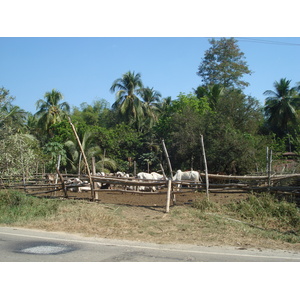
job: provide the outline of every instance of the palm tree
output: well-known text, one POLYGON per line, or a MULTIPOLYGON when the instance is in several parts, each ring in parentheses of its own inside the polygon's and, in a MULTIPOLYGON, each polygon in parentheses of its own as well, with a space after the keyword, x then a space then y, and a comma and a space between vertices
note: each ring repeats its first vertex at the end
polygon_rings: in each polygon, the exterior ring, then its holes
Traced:
POLYGON ((164 98, 163 98, 160 103, 154 104, 154 105, 158 107, 160 114, 162 114, 166 112, 169 108, 170 106, 171 108, 172 100, 171 96, 169 96, 164 98))
POLYGON ((7 104, 1 107, 0 110, 0 116, 4 116, 5 117, 0 117, 0 125, 5 124, 10 127, 15 129, 19 133, 24 131, 25 127, 27 113, 22 109, 18 106, 15 106, 10 103, 7 103, 7 104))
POLYGON ((299 108, 300 98, 298 93, 299 87, 290 87, 291 80, 287 80, 286 78, 282 78, 279 82, 275 81, 274 84, 275 91, 269 90, 264 91, 264 95, 270 96, 266 98, 264 110, 265 110, 265 115, 267 119, 267 123, 280 135, 289 135, 289 124, 294 125, 297 120, 297 116, 296 109, 299 108))
POLYGON ((122 77, 115 80, 112 85, 110 89, 111 92, 118 90, 116 94, 116 100, 112 107, 119 111, 120 115, 124 118, 125 121, 136 126, 137 129, 139 129, 139 123, 144 114, 143 111, 142 104, 141 100, 137 96, 142 88, 143 88, 143 84, 141 80, 141 74, 139 73, 135 74, 134 72, 130 72, 124 73, 122 77))
POLYGON ((201 99, 203 98, 207 100, 211 109, 214 110, 216 110, 218 102, 219 102, 220 98, 224 93, 224 87, 218 84, 213 84, 215 85, 203 86, 197 86, 199 87, 195 90, 194 90, 197 97, 197 98, 201 99))
MULTIPOLYGON (((99 160, 96 163, 97 171, 102 171, 106 172, 109 170, 116 170, 117 168, 116 162, 110 158, 104 157, 102 149, 94 143, 94 137, 93 133, 89 131, 85 131, 81 139, 81 143, 83 151, 84 151, 88 161, 91 161, 93 156, 94 157, 99 160)), ((64 144, 68 150, 69 156, 68 161, 70 162, 71 166, 73 172, 79 171, 79 173, 85 170, 85 167, 82 161, 81 152, 78 144, 76 140, 69 140, 64 144)))
POLYGON ((49 133, 50 131, 51 125, 61 122, 65 116, 70 111, 70 107, 67 102, 59 103, 63 98, 63 95, 58 91, 53 88, 51 92, 46 92, 44 96, 45 100, 40 99, 36 103, 36 107, 38 110, 35 115, 39 118, 39 122, 38 120, 39 125, 49 133))
POLYGON ((156 121, 157 123, 158 119, 159 107, 161 95, 158 91, 156 91, 152 88, 146 87, 148 88, 145 88, 141 89, 139 93, 144 102, 143 101, 144 117, 145 115, 144 124, 148 127, 146 128, 151 128, 156 121))

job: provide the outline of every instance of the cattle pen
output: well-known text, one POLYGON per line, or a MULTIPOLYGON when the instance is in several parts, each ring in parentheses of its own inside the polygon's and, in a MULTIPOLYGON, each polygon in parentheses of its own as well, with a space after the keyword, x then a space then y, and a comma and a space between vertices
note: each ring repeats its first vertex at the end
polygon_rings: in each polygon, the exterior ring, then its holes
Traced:
MULTIPOLYGON (((91 175, 93 189, 91 189, 91 184, 87 175, 83 175, 79 176, 82 183, 76 184, 71 180, 78 177, 76 174, 58 174, 37 174, 30 176, 13 176, 0 178, 0 188, 19 190, 31 195, 43 197, 57 197, 63 199, 86 199, 89 201, 103 202, 103 198, 104 192, 107 198, 114 194, 118 195, 119 202, 122 203, 122 195, 128 194, 142 199, 148 195, 152 195, 152 199, 159 197, 164 199, 165 211, 168 213, 171 205, 176 205, 176 194, 183 194, 194 193, 195 198, 200 193, 205 193, 206 187, 206 174, 200 173, 201 178, 201 182, 193 182, 184 180, 180 181, 169 178, 162 180, 140 180, 135 177, 121 178, 114 176, 109 176, 91 175), (146 191, 150 187, 155 187, 155 191, 146 191), (144 187, 143 191, 140 187, 144 187)), ((212 174, 207 174, 209 181, 209 193, 235 193, 268 192, 292 197, 297 200, 300 198, 300 188, 298 182, 300 179, 300 174, 292 174, 265 176, 236 176, 212 174)))

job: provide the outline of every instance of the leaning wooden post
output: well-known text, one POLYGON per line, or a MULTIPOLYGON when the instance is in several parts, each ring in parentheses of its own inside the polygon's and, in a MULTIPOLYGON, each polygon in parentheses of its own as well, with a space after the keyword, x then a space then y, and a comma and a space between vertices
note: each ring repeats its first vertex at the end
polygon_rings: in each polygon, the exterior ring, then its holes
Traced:
POLYGON ((87 169, 89 179, 91 188, 91 192, 92 200, 94 200, 94 192, 93 183, 90 170, 87 159, 84 152, 83 148, 74 126, 71 121, 70 117, 68 117, 68 119, 73 131, 79 146, 87 169))
MULTIPOLYGON (((163 147, 165 155, 166 155, 168 166, 169 166, 170 176, 171 182, 173 178, 173 172, 171 164, 167 150, 163 139, 162 141, 163 147)), ((174 193, 173 194, 173 199, 172 199, 174 204, 176 204, 176 197, 174 193)))
POLYGON ((63 178, 60 172, 58 167, 56 167, 56 169, 57 173, 60 178, 62 185, 62 186, 64 193, 65 197, 68 198, 67 189, 64 182, 63 178))
POLYGON ((163 139, 162 141, 163 147, 167 160, 170 172, 171 179, 173 176, 173 172, 171 164, 167 150, 163 139))
POLYGON ((161 163, 160 162, 160 167, 165 180, 167 179, 164 169, 161 163))
POLYGON ((171 179, 170 179, 168 179, 168 183, 167 198, 166 209, 166 213, 168 213, 170 208, 171 191, 172 181, 171 179))
POLYGON ((207 200, 209 200, 209 186, 208 171, 206 157, 204 143, 203 139, 203 135, 201 133, 201 143, 203 156, 205 168, 205 172, 206 184, 206 192, 207 200))

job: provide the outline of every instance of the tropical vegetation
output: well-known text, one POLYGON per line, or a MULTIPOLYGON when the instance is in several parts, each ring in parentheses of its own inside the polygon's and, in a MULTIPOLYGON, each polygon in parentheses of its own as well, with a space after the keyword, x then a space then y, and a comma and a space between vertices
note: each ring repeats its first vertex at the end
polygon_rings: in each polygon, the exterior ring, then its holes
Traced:
POLYGON ((204 169, 200 136, 204 136, 206 154, 209 171, 233 174, 243 174, 265 170, 265 152, 267 147, 281 154, 287 151, 300 152, 300 142, 298 138, 300 131, 300 86, 297 82, 293 87, 290 79, 282 78, 274 82, 274 90, 265 90, 265 104, 261 106, 260 101, 244 93, 243 88, 249 85, 243 76, 251 74, 246 62, 245 55, 240 50, 234 38, 223 38, 217 41, 214 39, 210 40, 211 47, 205 52, 197 73, 201 78, 202 83, 191 91, 183 91, 174 99, 144 84, 141 73, 133 71, 128 71, 122 74, 108 88, 116 98, 110 107, 108 100, 100 98, 90 103, 84 102, 78 107, 71 107, 60 91, 54 89, 46 90, 43 99, 35 100, 37 112, 33 114, 13 105, 14 98, 6 87, 0 88, 0 175, 14 174, 18 172, 55 171, 59 156, 61 166, 66 172, 75 173, 86 172, 80 153, 80 148, 71 128, 69 119, 74 125, 89 162, 95 157, 97 171, 112 172, 118 170, 132 173, 136 162, 137 171, 159 170, 161 165, 167 170, 168 166, 162 145, 164 140, 174 170, 179 169, 204 169))

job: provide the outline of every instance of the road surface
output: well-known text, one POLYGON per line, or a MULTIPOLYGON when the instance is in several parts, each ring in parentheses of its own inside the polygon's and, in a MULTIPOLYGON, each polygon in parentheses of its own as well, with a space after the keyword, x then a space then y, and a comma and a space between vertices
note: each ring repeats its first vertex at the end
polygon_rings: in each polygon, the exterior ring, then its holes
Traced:
POLYGON ((159 244, 97 238, 85 237, 79 235, 56 232, 48 232, 37 230, 32 230, 20 228, 0 227, 0 261, 3 262, 300 262, 300 253, 292 251, 248 249, 236 247, 207 247, 191 245, 183 245, 159 244))

